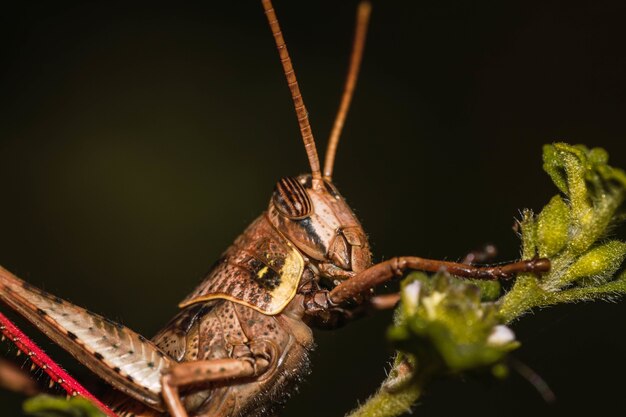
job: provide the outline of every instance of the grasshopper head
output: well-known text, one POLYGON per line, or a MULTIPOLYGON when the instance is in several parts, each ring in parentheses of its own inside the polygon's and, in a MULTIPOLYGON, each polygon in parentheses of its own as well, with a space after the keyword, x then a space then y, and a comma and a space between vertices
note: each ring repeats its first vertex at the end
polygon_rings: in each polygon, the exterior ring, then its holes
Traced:
POLYGON ((278 21, 270 0, 264 0, 266 15, 277 47, 294 105, 305 150, 309 163, 311 174, 283 178, 278 182, 269 206, 268 216, 272 224, 284 235, 303 253, 308 256, 312 266, 317 267, 322 275, 331 278, 348 277, 371 266, 371 255, 366 235, 351 209, 331 182, 335 157, 340 136, 352 97, 358 74, 363 51, 371 7, 368 2, 362 2, 358 10, 354 44, 347 77, 339 109, 328 142, 324 169, 322 173, 315 142, 308 115, 278 21))
POLYGON ((367 238, 365 232, 351 209, 330 180, 323 180, 314 187, 311 175, 307 174, 296 177, 285 177, 278 181, 269 205, 268 216, 273 225, 284 235, 303 253, 309 258, 313 265, 323 266, 320 270, 335 270, 340 275, 348 275, 362 271, 371 265, 371 255, 367 238), (328 268, 330 265, 337 268, 328 268))

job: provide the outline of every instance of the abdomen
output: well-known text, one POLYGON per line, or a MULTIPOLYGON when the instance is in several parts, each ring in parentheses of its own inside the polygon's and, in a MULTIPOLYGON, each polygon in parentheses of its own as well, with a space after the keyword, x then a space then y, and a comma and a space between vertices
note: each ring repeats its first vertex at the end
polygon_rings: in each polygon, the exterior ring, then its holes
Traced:
MULTIPOLYGON (((224 300, 214 300, 209 302, 194 305, 183 310, 153 338, 154 342, 171 357, 180 362, 234 358, 251 355, 250 349, 251 345, 269 345, 277 353, 272 359, 270 369, 258 377, 213 383, 190 388, 190 392, 182 398, 190 417, 248 417, 265 415, 286 400, 297 384, 309 370, 308 350, 312 344, 309 328, 302 322, 282 315, 268 316, 243 305, 224 300)), ((155 417, 164 415, 132 400, 118 397, 113 400, 121 417, 155 417)))

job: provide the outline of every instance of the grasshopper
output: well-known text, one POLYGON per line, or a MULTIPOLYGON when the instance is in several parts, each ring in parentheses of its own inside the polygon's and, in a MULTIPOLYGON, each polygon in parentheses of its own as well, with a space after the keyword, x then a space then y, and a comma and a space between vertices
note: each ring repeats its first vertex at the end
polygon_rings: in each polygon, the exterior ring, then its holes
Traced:
POLYGON ((310 170, 307 174, 282 178, 276 184, 267 208, 235 241, 223 254, 200 284, 179 304, 180 312, 150 340, 126 327, 32 286, 0 267, 0 300, 28 320, 114 388, 104 400, 117 415, 125 417, 260 416, 270 413, 309 371, 309 354, 314 345, 312 328, 337 328, 368 309, 387 309, 396 305, 398 296, 373 296, 374 288, 402 275, 409 269, 437 272, 443 270, 460 277, 487 279, 507 279, 521 272, 541 273, 550 270, 548 259, 533 259, 495 266, 478 267, 471 264, 426 259, 412 256, 395 257, 374 265, 367 236, 355 215, 333 183, 333 167, 340 135, 353 93, 362 56, 370 10, 368 2, 359 5, 354 45, 345 88, 326 152, 325 163, 322 170, 309 120, 290 57, 271 0, 262 0, 263 5, 292 97, 310 170))

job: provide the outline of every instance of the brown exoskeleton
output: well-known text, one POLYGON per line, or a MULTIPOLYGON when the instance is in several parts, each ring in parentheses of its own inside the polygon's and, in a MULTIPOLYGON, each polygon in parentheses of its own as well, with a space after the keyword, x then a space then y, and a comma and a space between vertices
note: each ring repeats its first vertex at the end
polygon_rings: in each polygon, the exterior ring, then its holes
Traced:
POLYGON ((333 164, 339 137, 356 81, 370 8, 366 2, 359 7, 357 31, 346 88, 327 150, 324 169, 322 173, 313 136, 293 68, 270 0, 262 1, 278 50, 293 100, 311 170, 310 174, 284 178, 278 181, 266 212, 262 213, 226 251, 204 280, 180 305, 181 312, 150 341, 127 328, 32 287, 0 267, 0 299, 29 320, 115 388, 106 400, 120 416, 255 416, 264 415, 278 403, 308 370, 308 354, 313 345, 311 326, 335 328, 367 307, 390 308, 398 298, 372 296, 371 289, 411 269, 434 271, 445 270, 457 276, 490 279, 507 278, 519 272, 545 272, 550 266, 546 259, 523 261, 495 267, 476 267, 469 264, 446 262, 413 257, 398 257, 373 265, 367 236, 354 214, 332 183, 333 164))

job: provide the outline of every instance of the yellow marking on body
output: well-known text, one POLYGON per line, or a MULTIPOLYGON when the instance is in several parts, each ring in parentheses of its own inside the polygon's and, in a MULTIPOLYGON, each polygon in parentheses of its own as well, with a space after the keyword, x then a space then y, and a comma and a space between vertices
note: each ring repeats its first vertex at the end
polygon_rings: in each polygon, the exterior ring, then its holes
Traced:
POLYGON ((271 290, 272 300, 270 304, 277 310, 282 311, 295 295, 304 269, 304 259, 297 249, 296 249, 287 241, 288 246, 291 250, 285 259, 284 264, 279 273, 281 279, 279 284, 275 289, 271 290))
POLYGON ((266 274, 268 270, 268 266, 265 266, 257 272, 257 276, 260 278, 263 278, 265 274, 266 274))

